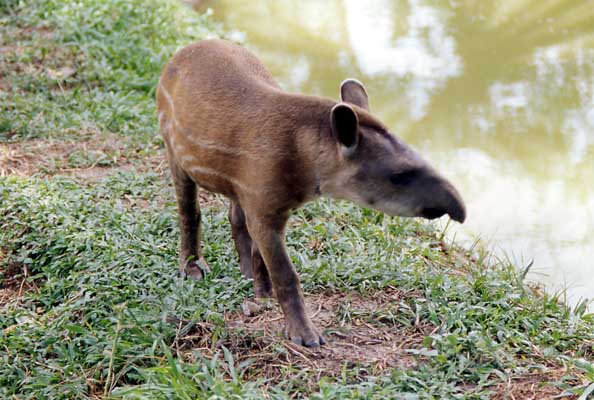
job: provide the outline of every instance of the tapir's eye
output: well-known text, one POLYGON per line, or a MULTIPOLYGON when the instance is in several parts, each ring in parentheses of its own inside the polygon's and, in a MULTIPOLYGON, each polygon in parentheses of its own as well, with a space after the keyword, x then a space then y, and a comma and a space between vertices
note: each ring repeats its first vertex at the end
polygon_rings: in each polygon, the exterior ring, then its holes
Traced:
POLYGON ((408 170, 402 172, 391 174, 390 179, 391 183, 395 185, 407 185, 419 177, 420 173, 420 170, 408 170))

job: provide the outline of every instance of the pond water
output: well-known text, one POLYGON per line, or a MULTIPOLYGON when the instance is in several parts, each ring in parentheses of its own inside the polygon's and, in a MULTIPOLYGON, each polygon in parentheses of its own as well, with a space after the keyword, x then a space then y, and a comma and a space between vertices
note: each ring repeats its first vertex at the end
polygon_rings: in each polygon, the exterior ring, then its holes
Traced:
POLYGON ((393 132, 415 147, 457 185, 468 205, 468 221, 452 228, 449 233, 469 242, 478 237, 483 244, 523 266, 534 260, 529 279, 544 283, 552 292, 566 289, 567 301, 575 305, 580 299, 594 297, 594 0, 496 0, 487 2, 472 0, 427 1, 421 0, 300 0, 200 1, 199 9, 211 8, 216 20, 222 21, 227 29, 233 29, 263 61, 285 89, 336 98, 340 81, 353 76, 365 84, 369 92, 372 112, 381 118, 393 132))

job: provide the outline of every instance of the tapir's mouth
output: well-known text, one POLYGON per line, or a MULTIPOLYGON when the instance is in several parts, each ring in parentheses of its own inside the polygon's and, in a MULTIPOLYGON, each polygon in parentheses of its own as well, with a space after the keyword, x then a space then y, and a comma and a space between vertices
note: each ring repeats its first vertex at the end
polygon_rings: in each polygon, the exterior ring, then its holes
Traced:
POLYGON ((465 219, 465 212, 463 208, 459 208, 451 210, 448 210, 440 208, 426 207, 421 210, 420 215, 422 217, 430 220, 442 217, 443 215, 447 214, 454 220, 463 223, 465 219))
POLYGON ((421 215, 423 218, 430 219, 435 219, 440 217, 447 213, 447 211, 443 209, 438 208, 426 207, 428 208, 423 208, 421 211, 421 215))

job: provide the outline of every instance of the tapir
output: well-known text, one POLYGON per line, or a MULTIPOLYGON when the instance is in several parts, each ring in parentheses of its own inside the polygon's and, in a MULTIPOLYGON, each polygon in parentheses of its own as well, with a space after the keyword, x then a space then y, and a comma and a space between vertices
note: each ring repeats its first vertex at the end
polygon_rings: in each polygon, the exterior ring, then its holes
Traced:
POLYGON ((196 186, 225 196, 230 200, 229 219, 242 273, 252 279, 256 297, 276 297, 284 315, 287 337, 294 342, 309 347, 321 346, 326 341, 307 315, 299 278, 287 253, 284 238, 287 221, 292 211, 321 196, 345 200, 394 216, 437 218, 446 214, 455 221, 464 222, 466 213, 464 203, 455 187, 370 113, 368 95, 363 85, 355 79, 347 79, 339 86, 340 100, 284 91, 257 57, 240 45, 219 39, 199 41, 179 50, 163 69, 156 93, 158 117, 176 192, 181 240, 179 266, 181 276, 202 279, 208 268, 201 251, 201 215, 196 186))

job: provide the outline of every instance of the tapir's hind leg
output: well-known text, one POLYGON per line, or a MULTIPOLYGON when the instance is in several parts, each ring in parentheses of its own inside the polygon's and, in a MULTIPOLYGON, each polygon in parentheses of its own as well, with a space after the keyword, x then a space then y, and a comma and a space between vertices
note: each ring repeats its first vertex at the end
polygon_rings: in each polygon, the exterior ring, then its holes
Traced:
POLYGON ((256 297, 263 298, 272 297, 272 283, 266 266, 258 247, 255 242, 253 242, 251 252, 252 269, 254 281, 254 291, 256 297))
POLYGON ((242 208, 237 202, 231 201, 229 212, 229 218, 232 229, 232 235, 239 255, 241 272, 248 278, 253 278, 254 282, 254 290, 256 297, 272 297, 272 286, 269 275, 261 255, 256 245, 252 240, 249 234, 246 224, 245 215, 242 208))
POLYGON ((180 235, 180 251, 179 268, 181 276, 199 280, 204 277, 204 273, 210 270, 201 252, 201 217, 200 206, 197 197, 197 187, 193 180, 181 169, 173 159, 173 157, 169 157, 169 161, 174 182, 176 193, 178 208, 180 235))
POLYGON ((253 278, 251 255, 252 241, 246 226, 244 213, 241 207, 237 202, 231 201, 229 209, 229 219, 231 226, 232 234, 239 257, 241 271, 246 278, 253 278))

